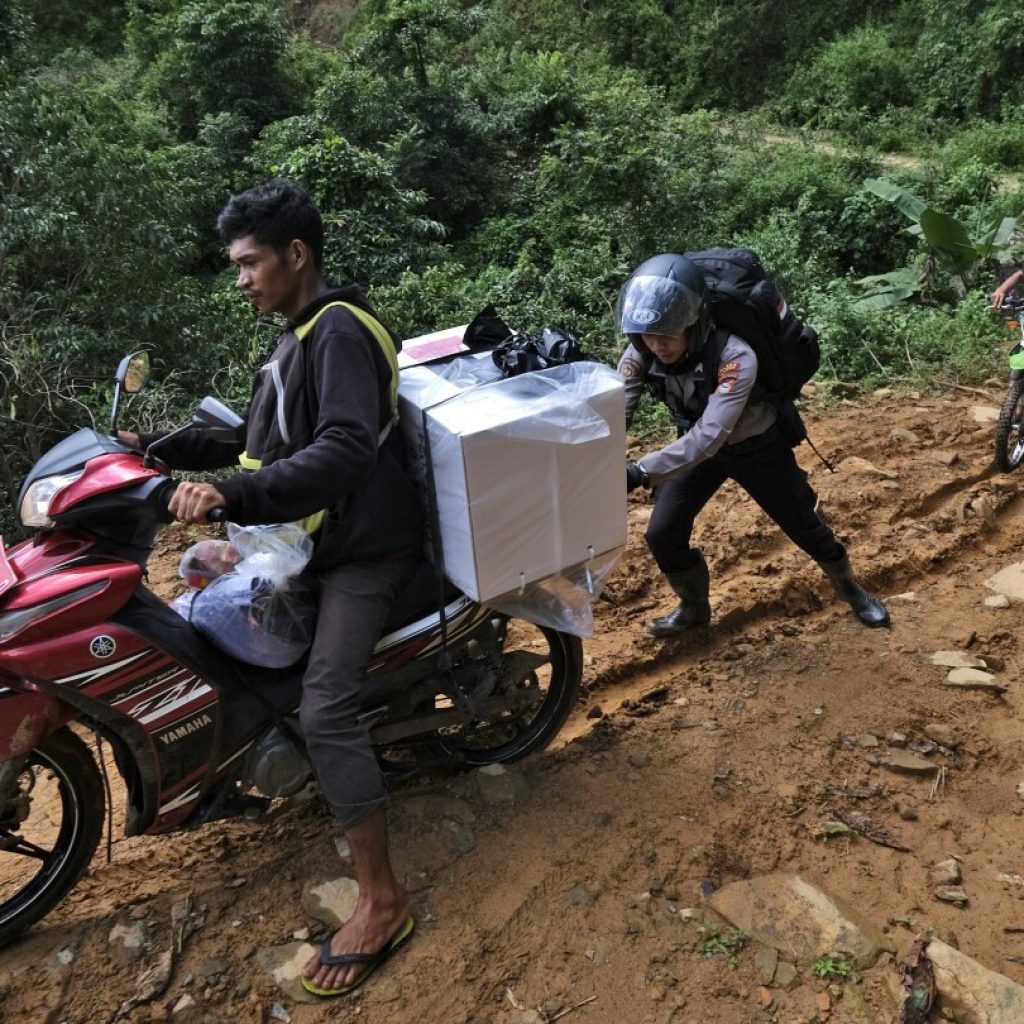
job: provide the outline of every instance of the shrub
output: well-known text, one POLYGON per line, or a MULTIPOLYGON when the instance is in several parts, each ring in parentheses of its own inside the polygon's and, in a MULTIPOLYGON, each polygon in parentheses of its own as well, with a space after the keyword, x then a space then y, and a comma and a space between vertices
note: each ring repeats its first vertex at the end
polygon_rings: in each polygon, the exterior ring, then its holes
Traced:
POLYGON ((940 372, 947 379, 974 381, 985 379, 998 369, 1007 345, 1005 326, 987 309, 987 298, 982 291, 971 292, 956 308, 926 307, 906 304, 884 310, 863 309, 855 305, 857 295, 847 280, 834 280, 827 289, 813 293, 807 299, 806 318, 820 332, 823 372, 843 380, 909 378, 931 385, 940 372))
POLYGON ((1017 122, 1002 123, 986 122, 973 125, 954 134, 945 147, 944 154, 952 164, 973 160, 992 167, 1010 169, 1024 168, 1024 126, 1017 122))
POLYGON ((137 0, 131 11, 127 37, 147 94, 167 105, 185 136, 192 138, 205 115, 228 111, 246 118, 254 129, 297 110, 303 97, 291 72, 290 44, 281 10, 269 0, 194 0, 169 6, 154 0, 137 0))
POLYGON ((905 55, 894 46, 890 32, 885 28, 866 26, 854 29, 849 35, 840 37, 824 47, 809 66, 798 68, 775 104, 786 119, 810 127, 848 130, 873 119, 888 109, 913 105, 913 92, 907 75, 905 55))

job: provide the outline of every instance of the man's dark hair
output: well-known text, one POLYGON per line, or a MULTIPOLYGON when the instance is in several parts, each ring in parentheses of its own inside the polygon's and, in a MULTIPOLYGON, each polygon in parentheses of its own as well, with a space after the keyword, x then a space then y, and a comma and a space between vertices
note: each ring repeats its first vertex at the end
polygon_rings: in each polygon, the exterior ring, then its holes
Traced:
POLYGON ((324 244, 324 230, 322 217, 319 209, 307 193, 295 183, 285 179, 276 179, 232 196, 219 215, 217 225, 222 239, 228 244, 240 238, 251 236, 260 244, 272 246, 279 254, 283 253, 291 241, 298 239, 308 246, 313 256, 316 269, 321 270, 324 244))

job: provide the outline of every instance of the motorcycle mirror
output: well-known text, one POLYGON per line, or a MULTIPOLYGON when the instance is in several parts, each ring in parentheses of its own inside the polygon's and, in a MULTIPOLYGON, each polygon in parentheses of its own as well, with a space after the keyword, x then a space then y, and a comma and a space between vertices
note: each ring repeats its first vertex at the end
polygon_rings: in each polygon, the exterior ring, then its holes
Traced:
POLYGON ((151 366, 148 352, 140 350, 126 355, 121 361, 114 376, 115 390, 111 413, 111 434, 115 437, 122 393, 133 394, 140 392, 145 386, 150 374, 151 366))
POLYGON ((145 351, 137 351, 123 358, 117 370, 116 378, 125 393, 132 394, 140 392, 145 386, 148 381, 151 369, 149 353, 145 351))
POLYGON ((201 428, 209 439, 226 443, 234 443, 241 440, 245 422, 238 414, 216 398, 209 396, 203 398, 193 416, 192 423, 194 427, 201 428))

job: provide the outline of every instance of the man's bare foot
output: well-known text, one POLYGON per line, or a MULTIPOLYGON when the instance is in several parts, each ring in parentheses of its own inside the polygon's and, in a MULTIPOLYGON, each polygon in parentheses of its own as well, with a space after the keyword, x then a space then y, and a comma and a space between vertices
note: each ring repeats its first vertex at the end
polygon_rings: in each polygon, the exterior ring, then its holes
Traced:
MULTIPOLYGON (((356 907, 352 916, 331 939, 330 948, 331 955, 356 954, 376 955, 386 949, 409 918, 409 900, 392 872, 388 851, 385 809, 380 807, 344 832, 351 848, 359 891, 356 907)), ((375 966, 365 964, 323 965, 318 953, 305 964, 303 973, 317 988, 331 990, 350 986, 375 966)))
MULTIPOLYGON (((403 896, 400 901, 387 907, 374 907, 360 901, 353 916, 335 933, 330 942, 331 953, 335 955, 356 953, 373 955, 385 950, 409 918, 409 903, 403 896)), ((318 953, 314 954, 303 967, 303 974, 321 989, 340 989, 354 984, 362 974, 369 969, 366 965, 323 966, 318 953)))

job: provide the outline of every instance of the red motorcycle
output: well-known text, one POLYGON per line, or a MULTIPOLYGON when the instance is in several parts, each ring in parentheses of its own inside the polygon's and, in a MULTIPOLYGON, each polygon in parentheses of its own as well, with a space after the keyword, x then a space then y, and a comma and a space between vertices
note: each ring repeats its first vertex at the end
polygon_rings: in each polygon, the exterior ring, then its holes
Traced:
MULTIPOLYGON (((171 520, 166 508, 175 483, 152 451, 145 455, 102 433, 83 428, 53 447, 32 468, 18 497, 22 523, 37 531, 34 538, 0 551, 0 946, 42 918, 69 892, 92 860, 109 809, 105 761, 95 756, 85 740, 108 741, 126 790, 125 835, 159 834, 245 811, 301 790, 312 777, 296 714, 301 692, 302 662, 287 670, 255 668, 220 651, 144 585, 146 563, 160 529, 171 520)), ((384 764, 470 766, 513 761, 550 743, 575 704, 582 670, 582 646, 577 637, 489 610, 446 583, 442 599, 434 568, 426 561, 398 602, 370 666, 362 715, 384 764)), ((188 429, 206 430, 214 438, 234 437, 240 420, 218 401, 205 398, 188 429)), ((123 359, 116 375, 112 435, 122 395, 142 390, 149 372, 148 356, 136 353, 123 359)))

